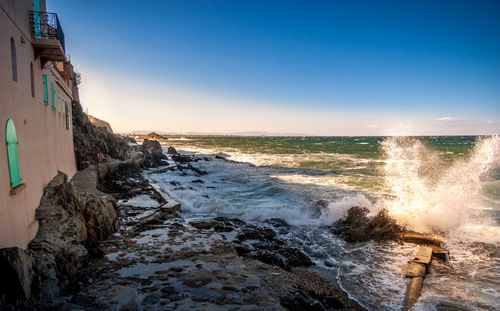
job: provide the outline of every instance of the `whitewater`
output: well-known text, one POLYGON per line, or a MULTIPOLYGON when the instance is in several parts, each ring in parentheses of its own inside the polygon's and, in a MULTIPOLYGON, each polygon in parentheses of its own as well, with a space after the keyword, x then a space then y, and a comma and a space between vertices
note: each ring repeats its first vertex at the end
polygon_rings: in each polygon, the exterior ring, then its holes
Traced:
POLYGON ((345 243, 327 229, 353 206, 367 207, 374 214, 385 207, 390 216, 409 229, 441 236, 450 252, 450 262, 427 275, 421 298, 415 306, 415 310, 440 310, 449 307, 478 310, 500 310, 500 224, 500 140, 498 136, 480 137, 286 137, 173 137, 164 143, 165 147, 172 145, 180 151, 207 159, 196 163, 197 167, 208 172, 202 183, 194 182, 197 176, 165 173, 153 177, 173 198, 181 202, 188 218, 203 215, 225 215, 236 216, 251 222, 259 222, 271 218, 281 218, 294 226, 285 236, 290 245, 299 247, 313 259, 322 275, 341 287, 360 303, 371 310, 400 310, 406 283, 404 273, 407 262, 418 250, 414 245, 389 242, 345 243), (317 208, 320 201, 326 208, 317 208))

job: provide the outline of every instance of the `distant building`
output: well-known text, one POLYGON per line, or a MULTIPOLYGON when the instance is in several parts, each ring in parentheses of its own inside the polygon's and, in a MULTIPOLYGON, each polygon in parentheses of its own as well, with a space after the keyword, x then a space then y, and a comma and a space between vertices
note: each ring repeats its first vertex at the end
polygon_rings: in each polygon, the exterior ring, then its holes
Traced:
POLYGON ((0 110, 0 139, 3 143, 0 149, 0 248, 11 247, 25 248, 37 233, 38 224, 35 220, 35 210, 39 203, 45 187, 60 170, 72 178, 76 171, 73 143, 71 112, 73 81, 72 65, 68 62, 65 51, 64 34, 56 14, 46 12, 46 0, 0 0, 0 110))

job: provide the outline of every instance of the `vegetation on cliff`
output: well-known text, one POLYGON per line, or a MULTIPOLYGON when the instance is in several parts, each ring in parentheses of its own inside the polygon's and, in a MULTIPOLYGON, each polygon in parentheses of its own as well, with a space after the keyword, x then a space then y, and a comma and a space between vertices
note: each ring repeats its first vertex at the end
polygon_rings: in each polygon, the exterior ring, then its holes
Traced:
POLYGON ((75 155, 78 169, 82 169, 91 164, 98 162, 105 162, 111 159, 116 159, 123 160, 127 158, 131 150, 130 146, 124 138, 109 131, 104 127, 94 125, 90 122, 88 117, 83 111, 82 107, 78 101, 73 101, 72 105, 73 117, 73 139, 75 155))

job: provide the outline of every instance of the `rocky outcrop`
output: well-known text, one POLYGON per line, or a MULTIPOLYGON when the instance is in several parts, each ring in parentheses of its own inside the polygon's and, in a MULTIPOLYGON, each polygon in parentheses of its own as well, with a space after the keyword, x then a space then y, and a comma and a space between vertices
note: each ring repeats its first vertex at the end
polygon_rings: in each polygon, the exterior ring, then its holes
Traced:
POLYGON ((32 296, 43 306, 48 306, 71 285, 81 268, 85 266, 95 242, 105 238, 117 230, 118 226, 118 217, 112 204, 92 194, 79 192, 73 185, 68 183, 66 174, 59 173, 49 184, 45 189, 39 206, 36 211, 36 218, 39 222, 39 231, 28 247, 33 259, 33 267, 34 277, 32 285, 33 291, 32 296))
POLYGON ((164 136, 160 135, 155 132, 152 132, 150 133, 145 136, 144 135, 144 139, 155 140, 164 140, 165 138, 164 136))
POLYGON ((163 164, 163 160, 167 159, 166 155, 164 154, 161 146, 158 141, 154 140, 145 139, 142 144, 141 148, 143 155, 143 167, 148 168, 157 167, 163 164))
POLYGON ((110 133, 113 133, 113 131, 109 123, 103 120, 102 120, 90 115, 87 115, 88 118, 91 123, 96 126, 99 127, 103 128, 110 133))
POLYGON ((296 288, 291 290, 280 298, 281 305, 292 311, 313 310, 323 311, 326 310, 366 310, 353 300, 348 297, 347 294, 337 287, 333 286, 327 280, 316 273, 311 271, 301 270, 295 270, 290 273, 290 277, 296 282, 296 288))
POLYGON ((33 264, 33 259, 29 250, 23 250, 15 247, 13 248, 8 248, 0 249, 0 271, 2 271, 2 276, 0 279, 0 309, 4 310, 22 310, 27 297, 30 297, 31 293, 31 285, 33 276, 33 272, 32 268, 33 264))
POLYGON ((167 154, 172 154, 177 155, 178 153, 176 149, 174 147, 170 146, 169 146, 167 150, 167 154))
POLYGON ((399 233, 403 232, 403 228, 396 223, 396 221, 388 216, 387 211, 383 210, 378 213, 374 216, 368 216, 369 210, 365 208, 357 207, 351 207, 348 211, 346 216, 333 224, 332 227, 332 232, 348 242, 359 242, 371 240, 395 240, 399 238, 399 233))
POLYGON ((73 139, 75 155, 78 170, 83 169, 89 165, 98 162, 105 162, 111 159, 116 159, 123 160, 128 158, 131 149, 127 141, 120 136, 107 131, 105 128, 96 126, 90 122, 88 117, 83 111, 79 101, 73 101, 72 105, 73 139))

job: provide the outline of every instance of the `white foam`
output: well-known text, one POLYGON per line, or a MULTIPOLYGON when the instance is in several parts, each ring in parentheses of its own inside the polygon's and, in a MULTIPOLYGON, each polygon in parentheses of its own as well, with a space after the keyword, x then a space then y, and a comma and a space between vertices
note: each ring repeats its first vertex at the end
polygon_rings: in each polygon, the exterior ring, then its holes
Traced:
MULTIPOLYGON (((500 139, 497 135, 487 138, 478 140, 469 157, 455 160, 452 164, 447 164, 441 157, 440 153, 427 148, 421 141, 409 138, 387 138, 381 145, 388 159, 384 168, 386 182, 395 197, 386 199, 384 203, 391 216, 412 229, 423 232, 436 231, 448 233, 459 232, 471 234, 468 238, 476 238, 480 240, 488 235, 477 234, 482 231, 486 232, 499 230, 491 229, 495 222, 482 212, 485 204, 482 189, 483 182, 488 179, 490 173, 500 166, 500 139)), ((497 235, 496 241, 500 243, 500 235, 497 235)), ((486 238, 490 243, 492 238, 486 238)))

